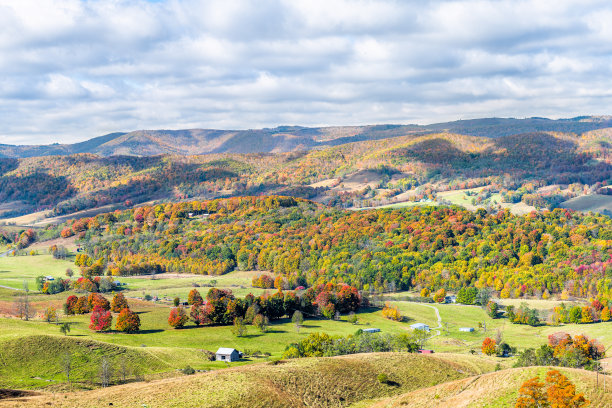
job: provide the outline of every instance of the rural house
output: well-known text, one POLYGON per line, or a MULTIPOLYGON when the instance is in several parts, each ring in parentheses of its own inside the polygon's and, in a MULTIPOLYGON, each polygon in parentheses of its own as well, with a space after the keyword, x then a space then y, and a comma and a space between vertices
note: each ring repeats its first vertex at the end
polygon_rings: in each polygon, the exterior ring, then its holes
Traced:
POLYGON ((428 332, 430 331, 430 327, 427 325, 423 323, 414 323, 416 324, 412 324, 410 327, 415 330, 423 330, 428 332))
POLYGON ((377 328, 367 328, 362 330, 364 334, 365 333, 373 333, 380 332, 381 330, 377 328))
POLYGON ((461 332, 474 332, 474 328, 470 327, 462 327, 458 330, 461 332))
POLYGON ((217 352, 216 353, 216 361, 221 361, 232 362, 237 361, 241 358, 242 354, 235 349, 231 348, 219 348, 217 352))

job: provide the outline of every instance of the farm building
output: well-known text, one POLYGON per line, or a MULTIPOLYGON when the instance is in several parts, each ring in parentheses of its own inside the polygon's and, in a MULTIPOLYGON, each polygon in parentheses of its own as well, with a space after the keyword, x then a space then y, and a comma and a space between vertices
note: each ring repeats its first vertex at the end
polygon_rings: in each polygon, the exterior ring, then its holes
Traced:
POLYGON ((416 324, 412 324, 410 327, 415 330, 423 330, 428 332, 430 331, 430 327, 427 325, 423 323, 414 323, 416 324))
POLYGON ((363 333, 373 333, 380 332, 381 330, 377 328, 365 328, 367 329, 363 329, 363 333))
POLYGON ((462 327, 458 330, 461 332, 474 332, 474 328, 470 327, 462 327))
POLYGON ((236 350, 237 349, 229 348, 219 348, 217 352, 216 353, 216 361, 222 361, 231 362, 238 361, 241 357, 241 353, 236 350))
POLYGON ((445 303, 455 303, 457 302, 456 297, 455 295, 450 295, 445 297, 445 303))

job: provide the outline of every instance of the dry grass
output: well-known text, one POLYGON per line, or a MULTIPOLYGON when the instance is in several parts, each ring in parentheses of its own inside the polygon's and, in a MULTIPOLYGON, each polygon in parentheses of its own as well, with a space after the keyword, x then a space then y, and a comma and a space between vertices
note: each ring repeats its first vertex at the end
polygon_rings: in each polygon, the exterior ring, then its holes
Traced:
POLYGON ((493 368, 493 361, 469 356, 445 355, 428 356, 404 353, 375 353, 328 358, 313 358, 252 365, 181 377, 154 381, 147 383, 136 383, 91 391, 37 396, 14 401, 0 402, 2 408, 14 406, 27 407, 99 407, 103 406, 126 407, 344 407, 365 399, 383 398, 489 371, 493 368), (392 384, 380 384, 376 377, 381 373, 387 374, 392 384))
MULTIPOLYGON (((510 369, 458 380, 411 392, 404 395, 366 405, 372 408, 429 408, 442 407, 465 408, 488 407, 493 408, 514 407, 518 394, 518 390, 524 381, 537 375, 543 379, 548 368, 541 367, 510 369)), ((575 369, 561 368, 561 372, 570 378, 577 387, 578 392, 583 392, 591 402, 590 408, 606 408, 612 406, 612 393, 609 386, 608 392, 604 395, 602 385, 604 377, 600 376, 600 385, 598 389, 596 374, 592 372, 575 369)), ((608 376, 607 380, 612 386, 612 377, 608 376)))

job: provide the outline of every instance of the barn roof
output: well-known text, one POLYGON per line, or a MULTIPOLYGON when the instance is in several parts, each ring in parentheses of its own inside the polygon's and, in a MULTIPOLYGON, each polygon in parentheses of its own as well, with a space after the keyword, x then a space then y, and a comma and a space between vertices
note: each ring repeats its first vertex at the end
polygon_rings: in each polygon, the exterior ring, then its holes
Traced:
POLYGON ((237 350, 233 348, 224 348, 222 347, 221 349, 220 347, 216 353, 217 354, 232 354, 235 350, 237 353, 237 350))

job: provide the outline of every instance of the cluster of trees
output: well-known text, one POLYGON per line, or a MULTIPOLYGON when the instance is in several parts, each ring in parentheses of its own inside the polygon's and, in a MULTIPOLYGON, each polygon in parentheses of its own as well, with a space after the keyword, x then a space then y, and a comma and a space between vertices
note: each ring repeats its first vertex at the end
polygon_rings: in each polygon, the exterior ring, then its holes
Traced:
POLYGON ((76 290, 84 291, 89 292, 99 292, 104 293, 109 292, 115 290, 116 286, 112 278, 110 277, 95 276, 90 278, 83 276, 74 281, 71 286, 76 290))
POLYGON ((538 326, 542 323, 539 316, 537 309, 533 308, 529 308, 526 304, 522 304, 519 308, 515 310, 514 306, 506 306, 506 316, 512 323, 519 324, 523 324, 533 326, 538 326))
POLYGON ((117 293, 110 302, 102 295, 98 293, 91 293, 87 296, 78 297, 73 295, 68 297, 64 305, 64 313, 68 315, 81 314, 86 314, 91 312, 89 328, 95 331, 106 331, 110 329, 112 325, 113 316, 111 312, 119 313, 116 322, 115 330, 130 333, 137 332, 140 327, 140 319, 137 313, 131 310, 127 301, 122 293, 117 293))
POLYGON ((552 318, 553 324, 567 323, 582 324, 592 323, 601 321, 606 322, 611 320, 612 310, 612 306, 604 305, 600 300, 593 300, 590 305, 581 306, 575 305, 571 307, 567 307, 564 303, 554 308, 552 318))
POLYGON ((283 358, 315 357, 343 355, 361 353, 402 351, 417 352, 422 346, 424 338, 418 334, 401 333, 403 334, 368 333, 358 330, 355 335, 350 335, 346 337, 330 336, 325 333, 314 332, 299 342, 288 345, 283 354, 283 358))
POLYGON ((36 279, 36 286, 37 290, 44 294, 54 294, 62 292, 68 290, 71 286, 71 281, 68 279, 57 278, 53 280, 47 280, 45 276, 38 276, 36 279))
POLYGON ((495 355, 499 357, 507 357, 514 353, 516 350, 512 348, 509 344, 500 340, 499 342, 495 339, 488 337, 483 340, 481 347, 482 353, 486 355, 495 355))
MULTIPOLYGON (((612 223, 607 216, 583 215, 564 209, 515 217, 507 211, 490 214, 483 210, 472 212, 456 208, 439 208, 427 207, 350 212, 327 208, 299 199, 272 196, 175 203, 115 212, 112 217, 97 215, 100 227, 90 221, 84 225, 94 225, 84 236, 86 253, 109 274, 159 273, 164 271, 209 274, 222 274, 237 268, 266 270, 285 277, 281 284, 289 287, 310 286, 328 282, 343 282, 364 291, 386 291, 395 289, 426 288, 432 293, 439 290, 458 291, 464 288, 488 288, 503 297, 546 296, 556 293, 570 296, 610 298, 612 291, 608 274, 612 267, 611 253, 612 223)), ((466 301, 470 302, 474 293, 468 293, 466 301)))
POLYGON ((519 367, 532 366, 561 366, 577 368, 596 369, 600 366, 597 361, 605 356, 605 349, 602 343, 595 339, 590 339, 585 335, 577 335, 573 337, 570 334, 562 332, 558 332, 548 336, 548 344, 544 345, 537 349, 529 348, 524 351, 519 353, 515 366, 519 367))
MULTIPOLYGON (((243 319, 244 324, 254 324, 258 327, 266 323, 264 319, 276 320, 286 316, 292 317, 296 311, 309 315, 322 315, 331 319, 338 313, 348 313, 357 311, 364 303, 357 289, 344 284, 334 285, 330 283, 326 285, 320 285, 297 292, 289 291, 284 293, 280 290, 273 294, 266 293, 257 297, 251 294, 247 295, 244 299, 236 298, 229 289, 223 289, 211 288, 204 299, 196 289, 192 289, 188 297, 188 302, 191 306, 189 317, 197 325, 229 325, 234 324, 236 319, 243 319)), ((188 320, 186 312, 180 306, 171 310, 168 321, 171 326, 179 328, 184 326, 188 320)))
POLYGON ((523 383, 519 390, 519 396, 514 408, 530 408, 534 407, 547 408, 576 408, 587 407, 590 403, 582 393, 576 393, 576 387, 569 379, 557 370, 549 370, 547 373, 545 383, 540 382, 538 377, 531 378, 523 383))

